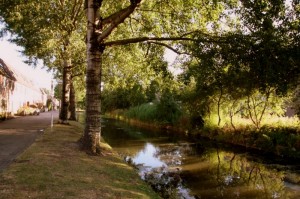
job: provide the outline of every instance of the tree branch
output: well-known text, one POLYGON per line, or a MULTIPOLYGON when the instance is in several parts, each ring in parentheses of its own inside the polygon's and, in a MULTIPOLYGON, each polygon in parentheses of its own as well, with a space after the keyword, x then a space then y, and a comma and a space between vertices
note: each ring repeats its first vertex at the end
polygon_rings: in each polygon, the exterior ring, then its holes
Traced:
POLYGON ((102 45, 108 46, 125 45, 133 43, 136 43, 150 41, 184 41, 201 42, 220 43, 227 43, 229 42, 225 40, 224 41, 222 37, 217 37, 206 35, 205 36, 207 37, 200 38, 196 38, 196 39, 183 36, 171 37, 142 37, 132 38, 120 40, 111 41, 102 43, 102 45))
POLYGON ((107 17, 103 19, 102 20, 101 22, 103 26, 111 23, 118 18, 121 14, 125 12, 132 7, 130 6, 128 7, 123 9, 119 11, 114 13, 107 17))
POLYGON ((105 38, 109 36, 114 29, 120 24, 124 22, 124 21, 135 9, 139 4, 142 1, 140 0, 136 0, 134 4, 132 4, 126 8, 123 9, 111 15, 105 19, 102 20, 102 22, 100 22, 102 26, 108 23, 109 24, 111 25, 105 29, 104 29, 102 33, 98 36, 97 41, 101 43, 105 38))
POLYGON ((172 47, 171 46, 164 43, 158 42, 157 42, 150 41, 146 43, 160 45, 165 47, 169 49, 178 54, 182 54, 191 55, 190 53, 185 52, 181 52, 172 47))
POLYGON ((200 41, 195 39, 183 37, 139 37, 137 38, 133 38, 121 40, 118 40, 107 42, 104 43, 105 46, 125 45, 127 44, 143 42, 148 41, 200 41))

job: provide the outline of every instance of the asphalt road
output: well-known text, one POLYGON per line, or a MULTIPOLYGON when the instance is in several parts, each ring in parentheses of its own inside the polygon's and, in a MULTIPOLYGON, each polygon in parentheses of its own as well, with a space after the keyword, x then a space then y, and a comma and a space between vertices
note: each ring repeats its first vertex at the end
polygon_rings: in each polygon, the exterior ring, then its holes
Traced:
POLYGON ((0 122, 0 172, 7 168, 14 160, 16 157, 32 144, 39 135, 43 134, 44 129, 51 125, 52 114, 55 121, 58 117, 58 111, 54 111, 52 112, 46 112, 42 113, 38 116, 29 116, 19 117, 12 119, 6 121, 0 122))

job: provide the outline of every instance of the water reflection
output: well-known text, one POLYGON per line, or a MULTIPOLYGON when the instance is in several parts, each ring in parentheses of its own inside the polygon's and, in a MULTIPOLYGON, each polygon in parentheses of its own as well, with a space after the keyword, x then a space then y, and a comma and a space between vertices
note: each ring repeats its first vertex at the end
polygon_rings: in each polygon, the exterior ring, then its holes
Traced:
POLYGON ((139 171, 140 177, 151 185, 153 189, 160 193, 163 198, 180 198, 193 199, 194 197, 190 195, 190 190, 184 186, 183 186, 181 177, 180 176, 180 171, 179 167, 173 167, 181 165, 181 161, 179 160, 181 157, 180 152, 176 149, 168 150, 172 148, 170 144, 168 147, 160 145, 161 146, 155 146, 150 143, 146 143, 143 149, 136 154, 136 155, 132 157, 128 156, 125 158, 127 162, 135 166, 139 171))
POLYGON ((299 170, 291 170, 289 166, 265 164, 253 160, 254 158, 245 153, 236 153, 212 147, 209 143, 205 141, 196 144, 188 142, 185 138, 173 136, 170 138, 168 134, 163 132, 153 132, 136 129, 115 121, 106 122, 103 131, 104 137, 114 149, 125 156, 127 161, 132 164, 138 169, 141 176, 146 181, 165 198, 285 198, 289 198, 293 199, 300 198, 300 179, 299 170))
POLYGON ((159 152, 159 149, 153 145, 149 143, 146 143, 144 149, 137 153, 137 155, 132 158, 133 163, 137 165, 141 165, 141 164, 146 167, 158 168, 159 167, 164 167, 168 166, 155 155, 159 152))
MULTIPOLYGON (((203 198, 210 198, 213 194, 215 198, 290 198, 289 194, 284 184, 284 173, 267 167, 262 164, 248 161, 247 158, 233 153, 216 150, 215 152, 207 153, 205 158, 199 158, 193 157, 193 162, 192 164, 188 161, 183 164, 183 170, 182 175, 187 179, 187 186, 191 188, 193 194, 200 196, 203 198)), ((187 159, 191 159, 192 157, 188 157, 187 159)))

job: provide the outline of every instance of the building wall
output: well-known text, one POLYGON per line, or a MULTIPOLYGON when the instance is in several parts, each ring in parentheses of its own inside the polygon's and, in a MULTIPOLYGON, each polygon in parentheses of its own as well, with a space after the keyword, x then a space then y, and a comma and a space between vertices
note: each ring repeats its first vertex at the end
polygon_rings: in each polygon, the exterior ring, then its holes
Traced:
POLYGON ((14 90, 10 92, 8 107, 8 112, 10 112, 14 114, 16 114, 18 110, 19 109, 24 106, 32 104, 40 103, 44 102, 42 100, 42 94, 40 90, 29 88, 17 82, 15 84, 15 88, 14 90))
POLYGON ((8 106, 9 96, 10 90, 14 89, 14 84, 15 82, 9 78, 0 74, 0 117, 4 115, 8 112, 8 106))
POLYGON ((25 74, 20 73, 12 67, 8 65, 0 58, 0 118, 4 116, 5 117, 11 115, 16 114, 18 110, 22 107, 27 105, 40 103, 44 105, 45 97, 45 93, 39 89, 35 87, 35 86, 31 81, 26 78, 25 74))

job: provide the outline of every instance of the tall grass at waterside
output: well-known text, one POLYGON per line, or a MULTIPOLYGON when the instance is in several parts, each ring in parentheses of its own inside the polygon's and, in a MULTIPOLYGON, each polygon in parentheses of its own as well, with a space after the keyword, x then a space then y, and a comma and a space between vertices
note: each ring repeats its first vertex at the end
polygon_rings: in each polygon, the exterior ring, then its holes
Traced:
POLYGON ((129 118, 136 119, 143 121, 156 122, 158 117, 157 111, 158 112, 157 104, 153 103, 146 103, 148 104, 144 104, 134 107, 131 108, 125 112, 125 116, 129 118))

